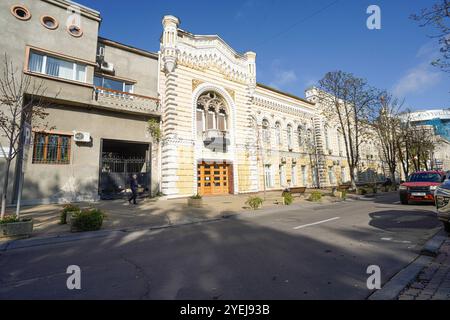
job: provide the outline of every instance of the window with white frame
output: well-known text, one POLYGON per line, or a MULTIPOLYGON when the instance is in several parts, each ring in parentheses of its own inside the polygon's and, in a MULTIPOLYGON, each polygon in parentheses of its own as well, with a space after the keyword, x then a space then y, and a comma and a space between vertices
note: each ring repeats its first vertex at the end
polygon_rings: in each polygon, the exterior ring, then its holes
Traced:
POLYGON ((293 126, 289 125, 287 127, 287 135, 288 149, 291 150, 292 150, 293 146, 292 143, 292 127, 293 126))
POLYGON ((272 188, 273 186, 273 182, 272 169, 271 165, 265 165, 264 168, 264 176, 265 186, 268 188, 272 188))
POLYGON ((131 93, 133 93, 134 89, 134 85, 132 83, 120 80, 110 78, 98 75, 94 75, 94 83, 95 87, 99 88, 108 89, 120 92, 131 93))
POLYGON ((335 184, 335 178, 334 171, 332 166, 330 166, 329 168, 328 166, 328 170, 329 180, 330 184, 335 184))
POLYGON ((218 130, 222 132, 228 131, 228 116, 227 112, 226 103, 223 97, 218 94, 214 92, 206 92, 199 97, 197 101, 197 133, 199 134, 204 131, 211 130, 218 130))
POLYGON ((82 82, 86 83, 86 65, 71 61, 31 51, 30 50, 30 54, 28 64, 28 71, 43 74, 54 77, 69 80, 82 82))
POLYGON ((284 165, 280 165, 279 168, 280 185, 281 187, 285 187, 287 183, 286 182, 286 176, 285 167, 284 165))
POLYGON ((275 133, 276 145, 278 145, 278 146, 282 144, 282 140, 281 125, 279 122, 276 122, 275 127, 275 133))
POLYGON ((307 168, 304 164, 301 168, 302 180, 302 184, 305 188, 307 185, 307 168))
POLYGON ((297 166, 294 164, 292 164, 291 169, 291 182, 293 186, 296 186, 298 184, 297 179, 297 166))

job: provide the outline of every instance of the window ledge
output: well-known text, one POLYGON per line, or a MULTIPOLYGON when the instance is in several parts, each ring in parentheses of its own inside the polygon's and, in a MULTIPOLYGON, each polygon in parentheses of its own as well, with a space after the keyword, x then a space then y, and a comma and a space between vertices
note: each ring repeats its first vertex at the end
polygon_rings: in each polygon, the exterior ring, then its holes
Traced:
POLYGON ((35 72, 27 71, 28 70, 24 71, 25 74, 42 78, 49 80, 52 80, 66 83, 76 85, 85 87, 94 89, 94 85, 92 84, 81 82, 78 81, 65 79, 44 74, 35 72))

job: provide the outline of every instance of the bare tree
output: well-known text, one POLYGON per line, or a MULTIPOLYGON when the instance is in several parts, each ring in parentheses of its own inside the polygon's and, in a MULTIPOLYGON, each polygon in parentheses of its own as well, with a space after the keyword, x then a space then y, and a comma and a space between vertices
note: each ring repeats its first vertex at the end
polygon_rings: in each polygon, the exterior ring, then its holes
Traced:
POLYGON ((321 104, 325 118, 329 121, 337 122, 344 140, 347 160, 349 168, 352 188, 356 190, 357 170, 360 160, 360 147, 370 132, 369 124, 370 111, 377 98, 376 90, 368 85, 366 80, 356 77, 352 74, 341 71, 328 72, 319 82, 318 93, 319 104, 321 104))
POLYGON ((446 72, 450 72, 450 0, 440 0, 429 8, 424 9, 423 8, 419 14, 413 14, 410 18, 419 22, 421 27, 432 26, 438 30, 437 34, 431 36, 434 38, 438 38, 440 49, 441 57, 431 63, 446 72))
POLYGON ((25 122, 32 123, 38 123, 49 115, 45 112, 45 108, 48 104, 43 98, 46 91, 43 81, 38 81, 23 72, 20 68, 16 68, 13 63, 5 53, 4 59, 1 65, 0 82, 0 141, 6 141, 6 145, 0 145, 0 151, 3 151, 3 155, 6 162, 5 164, 3 178, 3 186, 1 198, 1 219, 3 219, 5 214, 9 180, 9 175, 12 162, 21 151, 23 147, 20 140, 25 122))
POLYGON ((379 98, 379 102, 376 106, 372 123, 372 125, 376 133, 376 137, 378 138, 378 143, 381 150, 380 154, 383 160, 387 165, 389 170, 391 181, 396 182, 396 177, 397 165, 400 159, 401 155, 399 155, 398 142, 401 132, 401 120, 399 116, 403 104, 397 99, 387 92, 382 92, 379 98))
POLYGON ((397 143, 397 149, 399 158, 405 177, 409 176, 412 171, 419 171, 424 169, 426 170, 431 169, 429 163, 432 162, 432 157, 436 143, 436 138, 433 126, 416 125, 411 120, 411 112, 407 111, 400 115, 401 120, 399 133, 397 143))

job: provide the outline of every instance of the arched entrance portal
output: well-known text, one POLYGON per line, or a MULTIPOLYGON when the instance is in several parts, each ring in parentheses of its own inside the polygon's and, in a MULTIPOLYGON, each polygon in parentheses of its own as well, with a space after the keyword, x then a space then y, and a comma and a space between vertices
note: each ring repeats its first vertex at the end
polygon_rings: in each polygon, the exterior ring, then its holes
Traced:
POLYGON ((214 91, 206 91, 198 97, 196 104, 196 133, 197 143, 201 156, 197 158, 197 192, 201 195, 220 195, 233 193, 233 168, 232 163, 229 159, 230 135, 230 115, 228 106, 226 100, 218 93, 214 91))

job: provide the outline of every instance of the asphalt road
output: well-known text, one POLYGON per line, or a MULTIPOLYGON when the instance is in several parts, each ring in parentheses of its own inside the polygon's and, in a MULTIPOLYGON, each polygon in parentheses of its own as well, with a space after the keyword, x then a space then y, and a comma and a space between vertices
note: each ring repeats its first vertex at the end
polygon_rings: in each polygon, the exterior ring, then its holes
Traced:
POLYGON ((68 243, 13 250, 0 253, 0 299, 266 299, 364 299, 373 292, 366 287, 368 265, 377 265, 381 268, 383 284, 415 258, 423 245, 441 226, 435 217, 433 206, 427 205, 400 206, 397 195, 388 194, 368 201, 358 201, 319 206, 309 203, 302 208, 251 213, 221 221, 154 231, 138 231, 113 237, 83 240, 68 243), (68 265, 78 265, 81 269, 81 290, 68 290, 66 285, 68 265))

